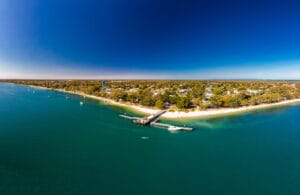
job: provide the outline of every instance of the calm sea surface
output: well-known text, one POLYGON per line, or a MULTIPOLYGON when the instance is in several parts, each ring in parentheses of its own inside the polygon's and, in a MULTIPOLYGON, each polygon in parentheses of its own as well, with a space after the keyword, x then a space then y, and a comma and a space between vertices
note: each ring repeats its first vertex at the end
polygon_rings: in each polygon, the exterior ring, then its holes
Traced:
POLYGON ((211 119, 195 119, 183 122, 179 122, 195 128, 194 132, 183 132, 171 133, 164 129, 138 126, 125 119, 119 118, 119 113, 131 113, 121 108, 109 106, 94 100, 86 99, 78 96, 4 83, 0 85, 0 194, 126 194, 130 195, 151 194, 226 194, 230 195, 279 194, 285 195, 300 194, 300 105, 262 110, 235 116, 230 116, 211 119))

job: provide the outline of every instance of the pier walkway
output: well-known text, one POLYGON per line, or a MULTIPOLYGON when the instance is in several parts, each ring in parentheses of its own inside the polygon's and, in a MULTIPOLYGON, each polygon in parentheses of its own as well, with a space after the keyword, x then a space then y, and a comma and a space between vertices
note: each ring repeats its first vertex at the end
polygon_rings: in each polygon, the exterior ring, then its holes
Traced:
POLYGON ((149 115, 151 116, 140 118, 142 117, 135 117, 124 115, 120 115, 120 117, 121 117, 132 120, 134 123, 144 125, 150 125, 159 127, 166 128, 171 131, 181 130, 185 130, 190 131, 193 129, 189 127, 184 127, 176 126, 168 124, 160 123, 156 121, 158 121, 160 116, 167 112, 167 110, 163 110, 156 113, 157 114, 149 115))
POLYGON ((153 115, 147 116, 149 117, 141 118, 133 120, 134 123, 145 125, 149 125, 152 122, 157 121, 160 116, 167 112, 167 110, 164 110, 160 111, 153 115))

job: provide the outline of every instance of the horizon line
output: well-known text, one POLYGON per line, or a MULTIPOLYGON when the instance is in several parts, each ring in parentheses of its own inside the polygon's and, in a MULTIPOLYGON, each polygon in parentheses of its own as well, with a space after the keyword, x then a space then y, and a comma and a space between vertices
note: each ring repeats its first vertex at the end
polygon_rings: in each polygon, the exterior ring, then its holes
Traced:
POLYGON ((128 81, 134 80, 141 81, 300 81, 300 79, 264 79, 250 78, 230 79, 222 79, 218 78, 214 79, 163 79, 151 78, 147 79, 131 78, 109 78, 111 79, 105 78, 93 78, 89 79, 77 78, 43 78, 45 79, 39 78, 35 78, 31 79, 27 78, 16 78, 4 79, 0 78, 0 81, 4 81, 21 80, 26 80, 43 81, 41 80, 56 81, 76 80, 89 81, 108 80, 128 81))

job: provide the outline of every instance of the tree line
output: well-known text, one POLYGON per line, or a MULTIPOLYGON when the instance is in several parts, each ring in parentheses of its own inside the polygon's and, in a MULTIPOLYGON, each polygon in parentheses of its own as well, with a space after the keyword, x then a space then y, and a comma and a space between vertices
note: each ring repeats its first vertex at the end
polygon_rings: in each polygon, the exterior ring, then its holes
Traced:
POLYGON ((198 109, 204 110, 208 108, 230 108, 268 103, 273 103, 285 100, 300 98, 300 82, 278 81, 198 81, 148 80, 109 80, 105 81, 105 86, 103 91, 102 81, 96 80, 13 80, 12 82, 18 84, 31 85, 45 87, 53 89, 61 89, 69 91, 82 92, 88 94, 111 99, 120 102, 126 102, 151 107, 156 107, 160 109, 171 108, 171 110, 198 109))

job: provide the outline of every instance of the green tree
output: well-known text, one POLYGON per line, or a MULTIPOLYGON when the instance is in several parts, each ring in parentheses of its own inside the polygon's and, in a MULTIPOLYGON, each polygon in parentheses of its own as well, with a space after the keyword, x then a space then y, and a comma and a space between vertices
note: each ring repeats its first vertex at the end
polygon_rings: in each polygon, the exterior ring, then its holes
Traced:
POLYGON ((221 95, 215 95, 209 99, 210 103, 213 107, 218 107, 216 108, 222 107, 223 103, 223 99, 221 95))
POLYGON ((121 101, 126 101, 127 97, 127 93, 122 90, 116 89, 117 90, 113 90, 110 95, 110 98, 114 99, 116 101, 123 100, 121 101))
POLYGON ((186 108, 188 108, 190 103, 190 102, 189 98, 185 97, 181 97, 181 96, 177 98, 176 103, 177 108, 181 109, 186 108))
POLYGON ((238 97, 237 96, 233 96, 225 95, 223 98, 223 103, 224 105, 222 106, 227 107, 239 107, 241 104, 238 97))
POLYGON ((218 95, 222 95, 226 92, 225 91, 224 87, 216 87, 214 88, 213 89, 213 93, 216 97, 218 95))
POLYGON ((196 86, 192 88, 191 92, 191 96, 194 98, 202 98, 202 97, 204 93, 204 86, 202 85, 196 85, 196 86))
POLYGON ((164 109, 165 108, 164 103, 162 100, 158 100, 155 102, 155 106, 160 109, 164 109))
POLYGON ((152 97, 153 96, 152 92, 148 89, 146 89, 142 91, 141 94, 141 104, 145 106, 154 106, 154 101, 152 97))

